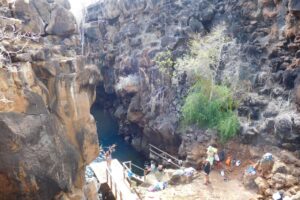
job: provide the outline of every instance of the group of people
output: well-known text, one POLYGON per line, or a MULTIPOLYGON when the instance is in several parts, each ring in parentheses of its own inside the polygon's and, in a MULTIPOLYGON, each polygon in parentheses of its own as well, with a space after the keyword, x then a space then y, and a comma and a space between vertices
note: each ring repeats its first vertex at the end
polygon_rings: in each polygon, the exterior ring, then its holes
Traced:
POLYGON ((163 172, 164 168, 165 167, 161 164, 156 163, 156 162, 152 160, 151 159, 150 164, 151 165, 145 164, 144 175, 148 175, 149 173, 159 171, 159 172, 163 172))
MULTIPOLYGON (((225 161, 225 157, 225 151, 223 150, 219 152, 218 151, 217 147, 215 145, 211 145, 209 146, 208 146, 206 154, 207 154, 207 156, 203 166, 203 170, 205 174, 205 185, 207 185, 211 183, 209 179, 209 175, 213 165, 217 165, 215 166, 219 167, 221 166, 223 168, 224 165, 222 163, 224 160, 226 165, 230 167, 231 165, 231 158, 230 154, 225 161)), ((224 178, 224 180, 227 180, 226 176, 225 178, 225 173, 224 168, 221 172, 221 174, 224 178)))
MULTIPOLYGON (((209 179, 209 175, 214 164, 219 165, 220 161, 220 158, 218 153, 218 149, 213 145, 212 145, 207 148, 207 153, 206 151, 207 156, 203 166, 203 170, 205 174, 205 185, 207 185, 211 183, 209 179)), ((146 164, 145 166, 144 173, 146 175, 152 172, 157 172, 155 171, 163 172, 164 168, 163 165, 157 163, 152 160, 151 159, 150 165, 146 164)), ((113 145, 109 147, 107 151, 104 151, 105 159, 107 163, 108 168, 111 169, 112 154, 115 150, 116 145, 114 143, 113 145)))

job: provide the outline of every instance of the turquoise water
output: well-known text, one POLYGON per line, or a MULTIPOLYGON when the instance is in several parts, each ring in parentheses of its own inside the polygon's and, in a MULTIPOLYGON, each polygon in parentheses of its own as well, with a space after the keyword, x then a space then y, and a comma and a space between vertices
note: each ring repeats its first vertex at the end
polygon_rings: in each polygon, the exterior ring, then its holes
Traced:
POLYGON ((115 158, 122 162, 127 161, 131 161, 135 164, 141 167, 143 167, 146 160, 146 159, 143 155, 138 152, 131 146, 126 142, 124 140, 119 134, 118 136, 118 124, 116 120, 110 115, 110 113, 105 110, 104 110, 102 106, 98 104, 94 104, 92 108, 91 112, 95 118, 97 124, 98 136, 100 143, 105 150, 108 150, 104 147, 107 147, 113 144, 117 144, 116 151, 112 153, 112 158, 115 158))

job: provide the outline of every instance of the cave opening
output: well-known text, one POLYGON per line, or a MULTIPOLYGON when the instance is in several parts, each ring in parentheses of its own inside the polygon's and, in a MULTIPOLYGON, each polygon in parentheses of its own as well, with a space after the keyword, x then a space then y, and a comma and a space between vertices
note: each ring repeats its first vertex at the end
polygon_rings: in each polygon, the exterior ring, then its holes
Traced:
POLYGON ((110 145, 115 144, 117 145, 115 152, 112 153, 112 157, 117 159, 121 162, 127 161, 131 161, 135 164, 139 166, 143 167, 147 159, 147 157, 141 153, 134 149, 132 145, 130 145, 129 141, 124 140, 123 136, 119 132, 119 124, 117 119, 113 116, 114 110, 114 105, 118 102, 117 96, 113 93, 110 94, 106 92, 103 83, 102 83, 97 86, 96 92, 97 90, 96 100, 91 109, 91 113, 92 113, 96 121, 98 138, 100 144, 105 151, 110 145))

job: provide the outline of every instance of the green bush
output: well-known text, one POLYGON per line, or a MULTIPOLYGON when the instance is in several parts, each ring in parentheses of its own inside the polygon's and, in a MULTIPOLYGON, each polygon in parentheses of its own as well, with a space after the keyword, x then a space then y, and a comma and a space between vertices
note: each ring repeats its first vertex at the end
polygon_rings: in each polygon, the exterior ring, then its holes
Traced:
POLYGON ((230 88, 223 85, 216 85, 215 80, 216 72, 221 58, 220 57, 222 51, 223 45, 229 41, 229 40, 224 33, 225 27, 223 26, 216 26, 210 33, 203 37, 196 38, 190 42, 190 52, 177 60, 174 66, 176 70, 175 73, 187 72, 189 83, 194 86, 191 87, 182 109, 182 119, 183 125, 195 124, 201 127, 213 128, 217 130, 222 141, 224 142, 232 137, 236 134, 239 127, 239 123, 237 115, 234 111, 237 106, 237 102, 233 98, 230 88))
POLYGON ((230 89, 225 86, 214 85, 211 84, 210 80, 205 80, 201 79, 191 88, 189 93, 182 108, 183 121, 184 125, 196 124, 200 127, 216 128, 222 141, 226 141, 236 135, 239 125, 237 114, 233 111, 237 107, 237 103, 233 99, 230 89))

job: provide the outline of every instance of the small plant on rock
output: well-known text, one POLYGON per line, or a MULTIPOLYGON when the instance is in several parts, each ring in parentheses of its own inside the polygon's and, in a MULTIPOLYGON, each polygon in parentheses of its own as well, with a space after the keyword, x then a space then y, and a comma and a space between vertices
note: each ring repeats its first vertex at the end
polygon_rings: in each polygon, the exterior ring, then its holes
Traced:
POLYGON ((168 72, 173 71, 173 67, 175 63, 175 62, 172 57, 172 52, 168 50, 168 51, 161 52, 155 57, 155 61, 158 66, 160 71, 164 73, 170 73, 168 72))

